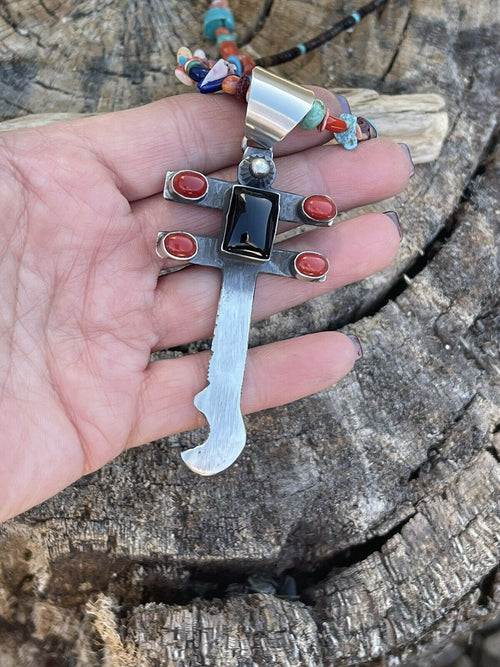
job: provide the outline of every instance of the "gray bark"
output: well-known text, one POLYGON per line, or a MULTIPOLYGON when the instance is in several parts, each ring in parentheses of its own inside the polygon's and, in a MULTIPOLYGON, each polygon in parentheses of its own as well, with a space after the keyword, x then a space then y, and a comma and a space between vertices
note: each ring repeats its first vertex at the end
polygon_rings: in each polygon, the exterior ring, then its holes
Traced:
MULTIPOLYGON (((495 617, 499 611, 498 561, 499 509, 498 275, 495 252, 500 174, 498 147, 498 36, 500 9, 496 0, 465 1, 391 0, 387 8, 313 54, 279 69, 289 79, 340 88, 366 86, 384 94, 439 93, 447 99, 450 127, 441 155, 431 164, 419 166, 409 188, 390 205, 400 212, 405 235, 397 260, 383 273, 258 324, 251 330, 252 345, 321 329, 344 328, 359 334, 366 354, 353 373, 332 389, 290 405, 248 418, 249 443, 239 462, 223 476, 198 480, 180 462, 179 451, 202 442, 201 432, 186 433, 130 452, 0 529, 0 665, 278 665, 439 664, 441 648, 495 617)), ((205 2, 30 2, 7 0, 0 7, 0 116, 5 119, 28 113, 106 111, 142 103, 181 91, 173 75, 175 52, 181 44, 211 48, 200 36, 205 2)), ((312 3, 284 0, 250 2, 232 0, 247 52, 263 55, 306 39, 356 5, 318 0, 312 3)), ((494 649, 493 639, 484 650, 485 661, 494 649)))

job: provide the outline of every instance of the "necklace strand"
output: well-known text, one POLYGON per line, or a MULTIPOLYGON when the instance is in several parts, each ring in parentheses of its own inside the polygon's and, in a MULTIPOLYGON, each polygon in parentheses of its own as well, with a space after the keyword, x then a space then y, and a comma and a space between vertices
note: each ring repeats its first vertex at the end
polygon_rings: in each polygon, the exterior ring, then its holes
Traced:
POLYGON ((318 48, 331 40, 341 33, 352 28, 364 18, 368 15, 386 4, 388 0, 375 0, 365 5, 310 40, 304 43, 297 44, 296 46, 284 51, 268 56, 263 57, 255 60, 256 64, 265 68, 289 62, 300 56, 318 48))
MULTIPOLYGON (((221 91, 232 95, 245 103, 251 82, 251 76, 254 66, 269 67, 288 62, 317 48, 329 41, 342 32, 353 27, 366 16, 385 4, 388 0, 373 0, 312 39, 287 50, 255 60, 248 55, 240 53, 236 40, 234 17, 227 0, 212 0, 210 7, 205 14, 203 26, 205 36, 218 44, 220 59, 216 61, 209 60, 200 48, 193 53, 185 45, 176 52, 178 65, 175 71, 176 76, 183 84, 192 86, 196 84, 201 93, 206 94, 221 91)), ((321 100, 317 99, 310 111, 301 122, 302 129, 311 129, 326 130, 333 133, 336 140, 348 149, 354 148, 358 141, 372 138, 378 135, 373 125, 364 118, 345 113, 338 117, 332 115, 321 100)))

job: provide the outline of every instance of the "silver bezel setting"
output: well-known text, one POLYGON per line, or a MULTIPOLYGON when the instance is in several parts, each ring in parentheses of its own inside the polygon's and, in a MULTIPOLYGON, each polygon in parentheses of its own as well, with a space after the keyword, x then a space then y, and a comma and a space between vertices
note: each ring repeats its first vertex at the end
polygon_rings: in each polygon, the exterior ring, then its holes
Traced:
POLYGON ((186 169, 173 172, 168 172, 165 188, 169 193, 171 195, 172 199, 184 202, 199 202, 204 199, 205 199, 209 191, 210 186, 209 181, 204 174, 196 170, 186 169), (191 173, 201 176, 206 185, 206 189, 203 194, 197 197, 187 197, 183 195, 175 189, 174 182, 175 177, 182 173, 191 173))
POLYGON ((238 182, 243 185, 257 188, 266 189, 270 188, 276 177, 276 169, 271 149, 266 150, 252 147, 248 147, 245 151, 243 158, 239 164, 238 169, 238 182), (265 175, 259 176, 255 176, 252 172, 252 162, 256 159, 261 159, 268 165, 269 169, 265 175))
POLYGON ((195 258, 199 250, 199 245, 196 237, 188 232, 182 231, 173 231, 169 232, 160 232, 157 237, 156 254, 162 259, 171 259, 177 262, 190 262, 195 258), (195 252, 191 255, 187 257, 179 257, 172 254, 166 248, 165 242, 168 237, 175 234, 181 234, 191 238, 195 245, 195 252))
POLYGON ((298 279, 309 282, 323 282, 325 281, 330 268, 330 263, 327 257, 321 253, 314 251, 303 251, 296 254, 293 260, 293 275, 298 279), (319 276, 310 276, 301 272, 297 266, 297 262, 300 257, 305 254, 310 255, 315 255, 322 258, 322 259, 326 260, 327 267, 324 273, 319 276))
POLYGON ((313 224, 317 226, 330 226, 338 215, 338 211, 337 206, 335 202, 329 195, 321 194, 316 193, 303 198, 300 202, 299 209, 299 213, 301 217, 306 223, 313 224), (304 204, 307 200, 313 197, 321 197, 327 199, 331 202, 333 206, 335 211, 334 215, 328 218, 322 219, 317 219, 307 214, 304 208, 304 204))

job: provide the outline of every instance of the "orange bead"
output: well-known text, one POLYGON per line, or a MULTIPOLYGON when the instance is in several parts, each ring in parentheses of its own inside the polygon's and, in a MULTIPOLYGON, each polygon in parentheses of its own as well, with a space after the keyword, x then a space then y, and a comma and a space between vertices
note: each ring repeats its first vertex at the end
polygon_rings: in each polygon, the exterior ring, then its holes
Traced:
POLYGON ((347 125, 345 121, 337 117, 329 116, 326 122, 326 130, 331 131, 329 132, 339 133, 343 132, 347 129, 347 125))
POLYGON ((235 75, 230 75, 225 78, 222 83, 222 90, 226 93, 233 95, 236 93, 236 88, 239 81, 240 77, 235 75))
POLYGON ((235 42, 231 41, 225 41, 220 43, 219 48, 220 53, 221 57, 225 59, 232 55, 239 55, 239 50, 235 42))
POLYGON ((217 37, 222 34, 230 34, 231 31, 227 28, 223 26, 219 26, 215 31, 215 36, 217 37))

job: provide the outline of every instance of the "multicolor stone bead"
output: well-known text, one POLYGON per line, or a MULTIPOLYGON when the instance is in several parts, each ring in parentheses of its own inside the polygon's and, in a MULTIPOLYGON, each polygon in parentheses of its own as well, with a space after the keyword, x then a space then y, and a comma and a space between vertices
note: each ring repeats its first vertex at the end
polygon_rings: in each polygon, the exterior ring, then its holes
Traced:
MULTIPOLYGON (((202 49, 196 49, 193 54, 190 49, 184 46, 180 47, 177 53, 178 66, 175 70, 175 75, 179 81, 186 85, 192 86, 196 83, 201 93, 209 93, 221 91, 233 95, 242 102, 246 102, 251 80, 251 73, 256 63, 250 56, 239 52, 234 31, 234 17, 226 0, 212 0, 210 8, 206 13, 204 21, 204 30, 207 37, 218 44, 220 57, 216 62, 209 60, 202 49)), ((330 115, 329 111, 320 99, 316 99, 312 107, 300 123, 302 128, 308 130, 316 128, 321 132, 325 130, 333 133, 337 141, 347 149, 355 148, 358 141, 373 137, 370 125, 365 119, 348 114, 343 114, 339 117, 330 115)))

